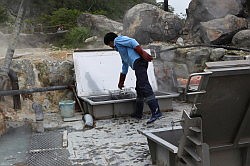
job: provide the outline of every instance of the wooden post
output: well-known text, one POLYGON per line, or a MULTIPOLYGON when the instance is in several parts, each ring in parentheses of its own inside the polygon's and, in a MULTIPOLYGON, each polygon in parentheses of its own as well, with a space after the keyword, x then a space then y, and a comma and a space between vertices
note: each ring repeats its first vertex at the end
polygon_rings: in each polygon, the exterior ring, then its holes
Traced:
POLYGON ((164 11, 168 11, 167 12, 169 11, 168 6, 168 0, 164 0, 164 11))
POLYGON ((15 27, 13 33, 13 35, 11 39, 8 47, 7 50, 2 69, 3 72, 9 73, 9 71, 12 61, 15 49, 19 36, 23 19, 24 13, 25 13, 25 9, 24 7, 26 6, 24 2, 26 0, 22 0, 20 5, 17 17, 15 23, 15 27))

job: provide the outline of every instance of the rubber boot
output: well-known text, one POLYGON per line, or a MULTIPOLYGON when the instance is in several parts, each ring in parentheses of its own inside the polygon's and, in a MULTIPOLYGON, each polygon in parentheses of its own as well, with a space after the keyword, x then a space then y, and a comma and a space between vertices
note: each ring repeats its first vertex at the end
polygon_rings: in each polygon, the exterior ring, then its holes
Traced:
POLYGON ((162 115, 161 111, 160 111, 157 99, 154 99, 147 102, 147 103, 151 111, 151 115, 152 113, 151 118, 147 121, 147 125, 148 124, 152 123, 161 117, 162 115))
POLYGON ((142 119, 143 111, 144 103, 143 99, 136 99, 136 108, 135 112, 131 114, 131 117, 135 118, 139 120, 140 119, 142 119))

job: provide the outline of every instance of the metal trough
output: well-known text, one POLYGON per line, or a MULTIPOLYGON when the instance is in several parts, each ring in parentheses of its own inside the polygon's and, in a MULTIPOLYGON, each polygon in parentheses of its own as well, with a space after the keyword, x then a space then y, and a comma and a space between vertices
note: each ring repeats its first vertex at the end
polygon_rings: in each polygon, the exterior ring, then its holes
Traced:
MULTIPOLYGON (((153 144, 158 144, 154 146, 161 146, 166 149, 159 151, 154 151, 150 150, 152 158, 152 162, 158 165, 175 166, 175 165, 182 166, 250 166, 250 81, 250 61, 245 61, 241 65, 240 61, 232 62, 219 62, 207 63, 208 68, 204 72, 200 74, 202 76, 201 81, 196 91, 186 89, 186 95, 194 95, 193 107, 189 114, 184 110, 181 121, 182 133, 178 146, 177 153, 173 153, 174 156, 156 157, 162 155, 160 151, 170 151, 168 147, 162 146, 163 142, 172 143, 166 139, 161 140, 161 137, 154 134, 154 139, 152 139, 152 133, 140 131, 142 133, 148 138, 149 147, 153 144)), ((169 133, 169 130, 163 131, 163 133, 169 133)), ((199 75, 198 73, 194 75, 199 75)))
MULTIPOLYGON (((125 116, 129 115, 135 111, 135 102, 136 96, 134 88, 136 82, 133 70, 129 69, 129 71, 126 77, 125 86, 125 91, 123 90, 113 89, 117 87, 118 79, 121 69, 122 64, 120 58, 119 53, 113 50, 84 50, 80 51, 78 50, 73 53, 74 64, 75 68, 77 87, 77 94, 82 101, 86 111, 93 115, 95 119, 102 119, 116 117, 125 116)), ((162 111, 168 111, 172 110, 172 101, 174 97, 178 97, 180 94, 173 92, 162 92, 158 91, 156 79, 154 74, 154 70, 153 63, 149 63, 148 72, 148 77, 159 103, 160 107, 162 111)), ((148 106, 145 106, 144 112, 149 112, 148 106)))
MULTIPOLYGON (((135 94, 128 94, 126 95, 120 95, 116 96, 112 95, 102 95, 85 97, 81 97, 81 98, 84 102, 84 108, 97 119, 102 119, 116 117, 128 116, 129 115, 135 111, 135 102, 136 98, 135 94)), ((178 94, 173 94, 161 92, 155 92, 157 100, 158 98, 159 105, 162 111, 169 111, 173 110, 172 103, 173 98, 178 96, 178 94)), ((144 112, 150 112, 150 110, 146 104, 144 106, 144 112)))
POLYGON ((183 131, 182 128, 177 126, 178 127, 168 128, 164 128, 147 131, 140 131, 139 129, 139 132, 147 137, 148 144, 150 151, 152 162, 152 164, 154 164, 166 166, 175 166, 176 161, 176 157, 180 140, 182 135, 183 135, 183 131))

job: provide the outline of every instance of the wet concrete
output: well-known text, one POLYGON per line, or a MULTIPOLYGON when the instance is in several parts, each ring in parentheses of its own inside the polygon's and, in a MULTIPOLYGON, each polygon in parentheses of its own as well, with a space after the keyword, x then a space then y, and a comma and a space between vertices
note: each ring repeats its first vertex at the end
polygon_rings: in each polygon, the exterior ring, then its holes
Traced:
POLYGON ((7 133, 0 137, 0 166, 7 166, 16 164, 17 165, 24 165, 26 158, 29 146, 29 143, 32 131, 30 126, 26 125, 23 125, 25 126, 14 128, 10 128, 7 133))

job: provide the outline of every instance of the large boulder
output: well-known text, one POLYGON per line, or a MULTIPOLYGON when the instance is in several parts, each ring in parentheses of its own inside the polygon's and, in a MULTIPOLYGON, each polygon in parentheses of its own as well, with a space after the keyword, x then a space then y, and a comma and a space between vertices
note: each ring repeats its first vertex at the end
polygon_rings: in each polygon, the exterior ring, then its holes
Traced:
POLYGON ((122 23, 117 22, 113 20, 109 19, 105 16, 101 15, 95 15, 87 13, 83 13, 77 18, 77 22, 78 26, 89 27, 94 32, 103 34, 108 32, 113 31, 118 33, 122 32, 123 28, 123 27, 122 23))
POLYGON ((250 29, 246 29, 248 30, 244 30, 240 31, 234 35, 233 39, 232 40, 232 44, 238 47, 249 48, 250 48, 250 29))
POLYGON ((199 30, 201 39, 204 43, 211 44, 227 44, 231 43, 231 41, 234 35, 239 31, 243 29, 247 29, 248 25, 248 23, 246 19, 244 18, 240 18, 233 15, 227 15, 226 17, 218 19, 211 20, 206 22, 201 22, 200 31, 199 30))
POLYGON ((239 16, 243 16, 245 11, 244 8, 246 5, 246 0, 192 0, 189 5, 188 9, 187 10, 187 17, 185 25, 185 29, 193 34, 195 34, 197 31, 199 27, 200 22, 204 22, 215 19, 220 18, 222 18, 229 14, 239 16))
POLYGON ((177 38, 181 32, 182 30, 182 22, 180 18, 178 16, 168 12, 166 12, 156 6, 149 4, 143 3, 135 6, 126 12, 123 22, 123 34, 128 36, 133 37, 140 43, 143 44, 147 44, 153 41, 170 41, 177 38))
MULTIPOLYGON (((33 56, 32 54, 28 56, 24 55, 14 59, 13 60, 11 67, 16 74, 18 78, 18 83, 19 89, 43 88, 56 86, 67 85, 72 85, 74 82, 74 74, 73 67, 74 69, 73 62, 69 59, 68 61, 67 55, 62 50, 60 54, 58 54, 55 52, 51 52, 47 52, 35 53, 33 56)), ((53 91, 39 92, 28 94, 22 94, 21 96, 22 108, 27 108, 27 107, 31 108, 30 104, 35 101, 47 108, 46 111, 57 110, 58 104, 59 101, 65 99, 72 99, 72 92, 68 90, 59 90, 57 91, 53 91), (31 102, 26 103, 26 100, 31 102)))

